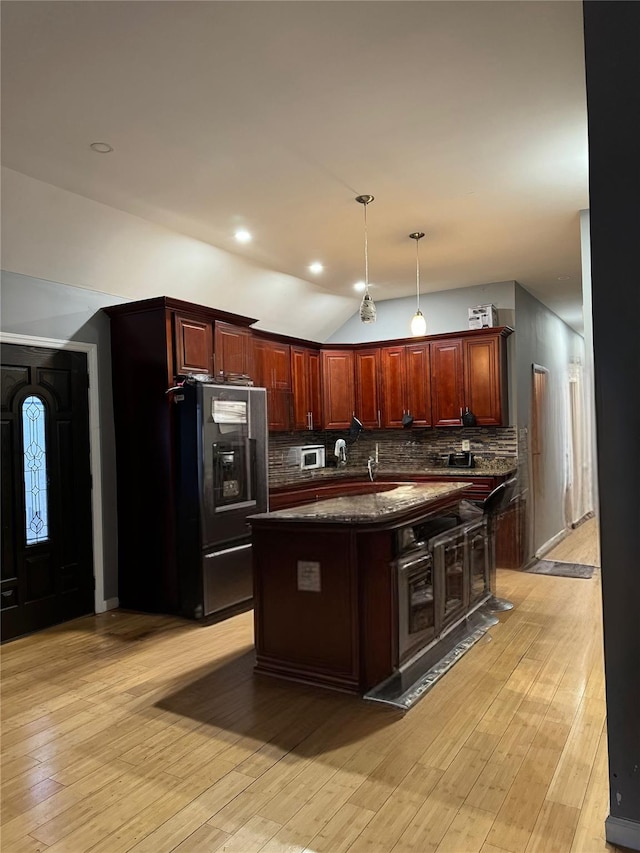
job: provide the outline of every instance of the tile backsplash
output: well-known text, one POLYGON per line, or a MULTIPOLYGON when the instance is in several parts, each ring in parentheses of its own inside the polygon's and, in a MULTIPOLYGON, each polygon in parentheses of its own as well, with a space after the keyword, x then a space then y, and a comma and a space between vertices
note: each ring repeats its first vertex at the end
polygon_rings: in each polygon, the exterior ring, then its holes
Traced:
POLYGON ((374 455, 377 442, 380 466, 397 466, 439 467, 443 465, 443 458, 452 452, 460 452, 462 440, 470 440, 470 450, 474 454, 477 468, 490 465, 498 460, 516 461, 518 456, 518 439, 516 427, 481 427, 419 430, 366 430, 354 441, 348 431, 304 431, 288 433, 269 433, 269 471, 270 485, 274 486, 336 474, 336 467, 330 467, 335 459, 334 451, 336 440, 345 439, 347 446, 347 465, 340 469, 343 473, 361 473, 365 471, 368 455, 374 455), (327 468, 322 469, 302 470, 292 460, 291 448, 314 444, 323 445, 326 449, 327 468))

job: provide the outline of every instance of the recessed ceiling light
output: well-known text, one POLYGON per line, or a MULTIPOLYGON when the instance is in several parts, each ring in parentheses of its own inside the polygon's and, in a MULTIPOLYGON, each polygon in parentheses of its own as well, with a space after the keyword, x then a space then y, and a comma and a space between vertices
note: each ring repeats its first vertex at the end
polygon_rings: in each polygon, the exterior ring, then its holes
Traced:
POLYGON ((235 239, 239 242, 244 243, 251 242, 252 236, 248 231, 244 230, 239 230, 235 232, 235 239))
POLYGON ((321 263, 316 261, 316 262, 311 263, 309 266, 309 270, 311 273, 318 274, 322 272, 324 268, 322 264, 321 263))
POLYGON ((90 148, 97 153, 106 154, 110 153, 114 150, 112 146, 105 142, 94 142, 90 144, 90 148))
POLYGON ((571 279, 572 277, 568 275, 561 275, 557 277, 558 282, 559 281, 566 281, 571 279))
POLYGON ((355 290, 360 292, 365 290, 365 282, 361 281, 358 282, 354 284, 354 288, 355 290))

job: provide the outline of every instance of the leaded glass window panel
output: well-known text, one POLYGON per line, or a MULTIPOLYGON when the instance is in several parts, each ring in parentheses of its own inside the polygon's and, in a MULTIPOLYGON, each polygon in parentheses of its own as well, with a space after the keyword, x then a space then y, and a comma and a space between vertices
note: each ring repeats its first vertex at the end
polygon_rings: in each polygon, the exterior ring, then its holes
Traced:
POLYGON ((25 495, 25 525, 27 546, 48 540, 48 493, 45 422, 46 409, 43 400, 36 396, 28 396, 22 406, 23 452, 24 485, 25 495))

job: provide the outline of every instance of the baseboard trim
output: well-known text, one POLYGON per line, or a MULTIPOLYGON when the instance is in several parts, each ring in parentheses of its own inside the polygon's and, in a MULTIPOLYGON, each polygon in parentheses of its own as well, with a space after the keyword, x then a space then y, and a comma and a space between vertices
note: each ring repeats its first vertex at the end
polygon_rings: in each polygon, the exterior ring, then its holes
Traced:
POLYGON ((590 519, 595 515, 593 511, 589 511, 576 521, 571 523, 571 529, 575 529, 580 526, 585 522, 590 519))
POLYGON ((119 597, 114 597, 104 601, 104 607, 105 611, 111 610, 119 608, 119 597))
POLYGON ((557 545, 571 532, 569 527, 559 531, 559 532, 540 547, 535 553, 535 558, 540 558, 542 557, 557 545))
POLYGON ((632 820, 616 817, 609 815, 605 821, 605 838, 607 842, 614 845, 628 848, 634 850, 640 851, 640 822, 632 820))

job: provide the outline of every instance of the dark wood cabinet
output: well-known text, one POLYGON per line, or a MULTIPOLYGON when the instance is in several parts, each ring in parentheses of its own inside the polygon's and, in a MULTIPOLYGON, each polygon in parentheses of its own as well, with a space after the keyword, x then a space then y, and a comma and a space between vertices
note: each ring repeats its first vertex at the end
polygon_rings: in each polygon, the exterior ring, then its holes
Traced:
POLYGON ((463 344, 462 339, 446 339, 431 341, 431 368, 433 427, 461 426, 461 417, 464 405, 463 362, 463 344))
POLYGON ((419 427, 427 427, 432 425, 431 382, 431 349, 430 344, 418 344, 405 346, 406 374, 406 398, 407 410, 413 418, 413 425, 419 427))
POLYGON ((292 397, 291 380, 290 345, 266 338, 253 337, 253 361, 254 383, 267 389, 267 406, 269 431, 285 431, 291 429, 292 418, 291 411, 292 397))
POLYGON ((175 347, 175 358, 174 371, 176 375, 183 375, 193 373, 200 373, 209 374, 213 373, 214 358, 212 324, 211 320, 203 319, 176 312, 173 316, 175 347))
POLYGON ((464 403, 476 417, 477 426, 500 426, 508 423, 507 390, 506 341, 500 333, 474 338, 464 339, 463 359, 464 363, 464 403))
POLYGON ((381 347, 382 407, 382 427, 387 428, 399 428, 403 427, 402 418, 406 411, 406 371, 405 346, 381 347))
POLYGON ((319 351, 304 347, 291 346, 291 379, 292 401, 292 428, 300 430, 322 429, 321 371, 319 351))
POLYGON ((382 425, 386 428, 401 428, 403 424, 403 417, 406 413, 413 417, 413 427, 425 427, 431 425, 431 389, 430 344, 411 345, 381 348, 382 402, 382 425))
POLYGON ((215 322, 214 356, 215 376, 234 374, 253 376, 251 333, 249 329, 235 326, 229 323, 215 322))
POLYGON ((104 310, 110 318, 117 484, 118 542, 118 594, 121 607, 146 611, 175 613, 179 611, 181 579, 176 539, 176 505, 177 473, 174 456, 174 424, 172 395, 165 392, 175 384, 176 374, 213 372, 213 325, 219 321, 249 325, 255 321, 167 297, 157 298, 116 305, 104 310))
POLYGON ((355 400, 354 365, 354 349, 342 349, 340 350, 321 350, 323 416, 325 429, 349 429, 354 412, 355 400))
POLYGON ((356 416, 367 429, 381 428, 381 410, 380 387, 380 352, 378 348, 373 349, 359 349, 355 351, 354 358, 355 412, 356 416))

